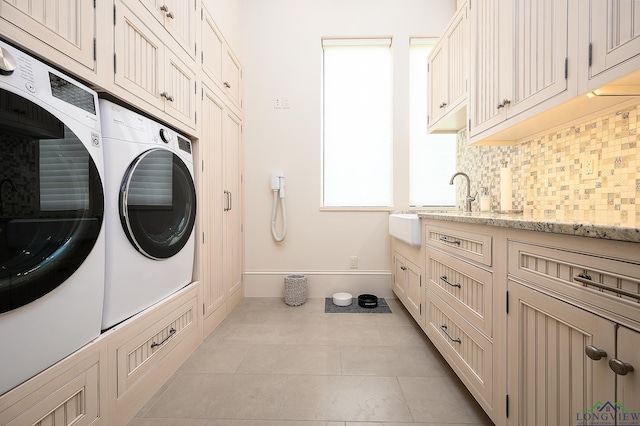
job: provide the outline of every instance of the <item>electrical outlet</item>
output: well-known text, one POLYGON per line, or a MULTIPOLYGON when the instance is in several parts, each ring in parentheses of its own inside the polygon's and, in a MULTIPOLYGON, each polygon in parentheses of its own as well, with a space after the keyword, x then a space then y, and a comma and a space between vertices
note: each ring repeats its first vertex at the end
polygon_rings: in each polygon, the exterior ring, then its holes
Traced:
POLYGON ((281 109, 282 107, 282 97, 274 97, 273 102, 273 108, 276 109, 281 109))
POLYGON ((583 179, 594 179, 598 177, 598 154, 591 154, 584 157, 583 168, 583 179))
POLYGON ((350 268, 353 269, 358 269, 358 257, 356 256, 351 256, 350 259, 350 268))

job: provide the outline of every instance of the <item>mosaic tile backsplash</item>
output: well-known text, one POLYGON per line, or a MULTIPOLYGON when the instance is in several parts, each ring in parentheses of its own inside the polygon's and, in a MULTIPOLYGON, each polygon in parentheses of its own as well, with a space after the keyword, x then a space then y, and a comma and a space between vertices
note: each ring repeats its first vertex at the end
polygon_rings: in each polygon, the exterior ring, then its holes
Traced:
MULTIPOLYGON (((484 187, 488 188, 491 199, 491 210, 499 210, 499 181, 501 162, 506 160, 513 173, 512 193, 513 209, 523 210, 525 214, 542 215, 561 217, 564 213, 576 219, 593 220, 594 216, 605 214, 621 221, 640 219, 640 205, 635 202, 640 196, 640 161, 637 130, 640 103, 546 135, 521 142, 514 146, 467 146, 466 132, 459 133, 457 143, 457 170, 466 172, 470 176, 472 184, 472 194, 484 187), (590 158, 596 158, 595 167, 592 174, 588 176, 586 163, 590 158)), ((461 179, 457 185, 457 206, 462 206, 466 189, 461 179)), ((473 203, 474 210, 478 208, 478 202, 473 203)))

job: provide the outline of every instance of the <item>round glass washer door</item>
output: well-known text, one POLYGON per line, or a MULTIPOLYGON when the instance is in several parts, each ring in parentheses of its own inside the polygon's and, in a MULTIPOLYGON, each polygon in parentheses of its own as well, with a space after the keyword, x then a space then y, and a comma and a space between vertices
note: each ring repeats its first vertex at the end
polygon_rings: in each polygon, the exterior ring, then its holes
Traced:
POLYGON ((177 254, 189 240, 195 224, 196 210, 196 190, 190 171, 179 156, 168 150, 159 148, 145 151, 133 161, 126 172, 121 184, 119 202, 120 218, 124 231, 132 245, 141 253, 151 259, 158 260, 169 258, 177 254))
POLYGON ((0 314, 22 307, 45 295, 64 283, 82 264, 91 252, 101 232, 104 209, 103 185, 95 163, 85 145, 72 130, 54 115, 27 99, 0 88, 0 314))

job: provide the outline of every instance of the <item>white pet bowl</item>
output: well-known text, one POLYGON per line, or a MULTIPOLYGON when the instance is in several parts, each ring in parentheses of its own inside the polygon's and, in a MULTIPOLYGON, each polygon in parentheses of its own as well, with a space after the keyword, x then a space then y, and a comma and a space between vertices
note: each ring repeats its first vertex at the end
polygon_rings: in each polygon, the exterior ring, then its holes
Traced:
POLYGON ((351 294, 344 292, 341 292, 333 294, 333 301, 334 305, 339 306, 348 306, 352 304, 352 300, 353 298, 351 294))

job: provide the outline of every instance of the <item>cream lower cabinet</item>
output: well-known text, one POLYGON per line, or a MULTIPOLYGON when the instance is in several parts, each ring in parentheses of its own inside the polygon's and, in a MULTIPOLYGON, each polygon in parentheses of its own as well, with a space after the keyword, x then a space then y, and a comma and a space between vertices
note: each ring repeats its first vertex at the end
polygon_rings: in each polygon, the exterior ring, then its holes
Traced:
POLYGON ((509 424, 525 425, 615 424, 632 424, 632 412, 637 422, 640 411, 640 333, 518 283, 510 281, 508 285, 509 295, 508 334, 509 349, 508 368, 509 424))
POLYGON ((393 265, 393 270, 392 289, 394 292, 421 327, 424 323, 423 311, 424 299, 424 291, 422 283, 422 268, 409 259, 419 256, 419 250, 408 246, 396 240, 392 259, 393 265))
POLYGON ((201 217, 202 233, 200 240, 202 252, 204 335, 208 335, 235 305, 243 295, 243 193, 242 189, 243 157, 242 121, 228 107, 218 89, 214 85, 204 84, 202 92, 202 107, 203 115, 202 136, 200 143, 202 155, 200 167, 201 173, 201 208, 206 214, 201 217))
POLYGON ((424 234, 426 245, 425 255, 426 287, 426 333, 489 416, 493 416, 495 403, 494 399, 495 365, 493 335, 493 275, 491 265, 493 265, 493 239, 487 229, 451 224, 441 226, 431 221, 424 224, 424 234))

